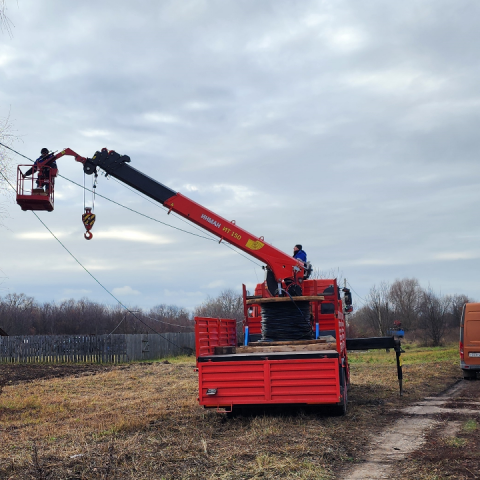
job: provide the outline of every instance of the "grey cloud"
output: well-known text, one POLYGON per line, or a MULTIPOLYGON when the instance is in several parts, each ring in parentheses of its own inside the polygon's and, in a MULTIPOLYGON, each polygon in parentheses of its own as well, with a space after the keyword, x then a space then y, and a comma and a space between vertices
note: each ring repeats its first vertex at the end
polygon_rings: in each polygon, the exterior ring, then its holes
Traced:
MULTIPOLYGON (((479 286, 466 261, 445 259, 477 252, 478 155, 479 91, 477 58, 480 33, 476 24, 480 7, 473 1, 458 3, 436 1, 396 3, 377 1, 236 2, 206 1, 165 2, 89 1, 74 4, 57 1, 22 1, 10 11, 15 27, 13 40, 3 36, 0 46, 0 106, 5 112, 11 104, 13 120, 23 139, 15 146, 35 159, 43 145, 56 150, 68 146, 88 157, 104 145, 131 156, 133 166, 255 233, 289 253, 293 244, 301 242, 316 265, 325 270, 340 267, 357 291, 401 275, 416 276, 447 293, 463 292, 474 296, 479 286), (236 196, 232 186, 244 187, 249 197, 236 196), (198 191, 182 191, 185 185, 197 185, 198 191), (230 189, 213 189, 214 185, 228 185, 230 189)), ((255 283, 262 272, 250 262, 220 246, 153 224, 98 198, 95 232, 127 225, 171 238, 169 245, 130 245, 124 241, 83 241, 80 220, 84 196, 59 179, 57 189, 67 195, 45 219, 54 231, 69 225, 78 230, 68 238, 83 260, 99 258, 115 266, 115 273, 98 272, 111 288, 124 284, 143 294, 144 306, 161 302, 166 295, 193 304, 206 294, 205 286, 221 278, 227 286, 236 288, 243 282, 255 283), (154 268, 135 269, 150 259, 154 268)), ((8 288, 48 299, 64 289, 79 290, 92 287, 81 275, 48 275, 48 287, 26 281, 9 259, 0 258, 0 268, 8 270, 8 288)), ((102 176, 98 192, 183 228, 188 226, 102 176)), ((11 233, 2 234, 2 248, 15 253, 30 248, 29 241, 15 242, 15 233, 43 227, 11 204, 11 233)), ((81 167, 66 159, 60 164, 61 173, 83 184, 81 167)), ((64 261, 64 252, 52 242, 44 259, 46 265, 64 261)))

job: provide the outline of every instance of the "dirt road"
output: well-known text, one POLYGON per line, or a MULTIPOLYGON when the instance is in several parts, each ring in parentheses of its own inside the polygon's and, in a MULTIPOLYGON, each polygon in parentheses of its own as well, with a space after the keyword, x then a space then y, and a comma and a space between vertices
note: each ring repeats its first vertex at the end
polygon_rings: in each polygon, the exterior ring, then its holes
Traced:
POLYGON ((340 477, 344 480, 406 478, 440 478, 471 479, 480 478, 478 467, 480 456, 478 451, 480 416, 480 381, 462 381, 455 384, 441 395, 434 397, 427 397, 422 401, 398 411, 398 420, 380 435, 372 439, 371 447, 365 456, 364 462, 350 470, 340 477), (428 461, 436 465, 442 476, 429 475, 428 461), (444 469, 441 465, 442 461, 447 462, 444 469), (452 470, 449 474, 448 467, 452 470))

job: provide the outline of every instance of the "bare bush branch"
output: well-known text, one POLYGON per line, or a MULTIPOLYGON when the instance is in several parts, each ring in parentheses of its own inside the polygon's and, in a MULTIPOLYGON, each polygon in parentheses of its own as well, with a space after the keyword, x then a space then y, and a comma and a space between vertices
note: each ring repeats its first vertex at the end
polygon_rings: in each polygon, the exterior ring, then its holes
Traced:
POLYGON ((46 476, 43 468, 41 464, 40 463, 38 456, 38 452, 36 443, 34 442, 32 446, 32 463, 34 471, 35 477, 38 480, 45 480, 46 476))
POLYGON ((6 12, 7 10, 6 0, 0 0, 0 31, 8 33, 10 37, 13 37, 12 28, 14 26, 10 19, 8 17, 6 12))

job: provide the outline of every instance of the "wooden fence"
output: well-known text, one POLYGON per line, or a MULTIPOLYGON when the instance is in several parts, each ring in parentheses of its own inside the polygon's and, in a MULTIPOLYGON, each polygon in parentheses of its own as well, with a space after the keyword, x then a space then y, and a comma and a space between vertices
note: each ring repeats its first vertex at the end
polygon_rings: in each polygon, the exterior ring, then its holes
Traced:
POLYGON ((36 363, 40 362, 55 363, 76 363, 81 362, 108 363, 115 363, 139 360, 151 360, 185 354, 192 354, 195 350, 195 342, 194 333, 165 333, 161 336, 156 334, 103 335, 95 336, 71 335, 43 336, 22 336, 0 337, 0 363, 36 363))

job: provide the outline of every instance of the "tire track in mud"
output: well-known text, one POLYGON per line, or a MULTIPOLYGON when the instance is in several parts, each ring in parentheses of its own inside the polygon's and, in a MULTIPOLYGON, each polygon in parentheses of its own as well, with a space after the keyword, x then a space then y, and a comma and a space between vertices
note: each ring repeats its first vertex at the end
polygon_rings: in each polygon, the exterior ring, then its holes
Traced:
MULTIPOLYGON (((379 435, 372 439, 371 448, 366 454, 364 463, 358 465, 339 477, 342 480, 369 480, 397 478, 397 474, 391 468, 394 462, 403 459, 409 454, 421 448, 430 429, 438 426, 441 422, 433 417, 443 413, 459 415, 480 415, 478 402, 464 402, 461 406, 453 408, 445 406, 459 396, 468 387, 469 382, 459 381, 439 396, 426 398, 422 401, 416 403, 399 411, 401 417, 391 426, 387 428, 379 435)), ((459 429, 458 422, 448 422, 444 427, 445 431, 459 429)))

